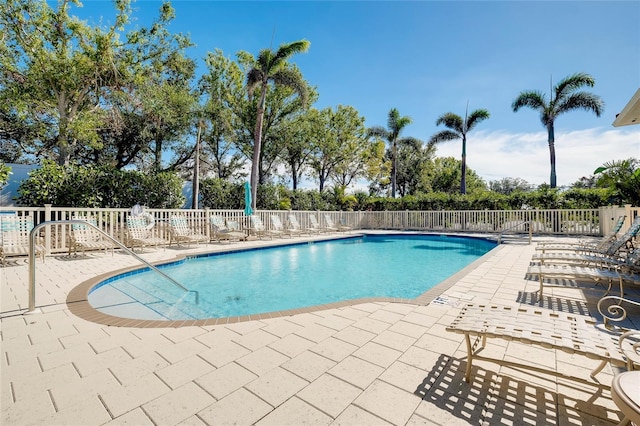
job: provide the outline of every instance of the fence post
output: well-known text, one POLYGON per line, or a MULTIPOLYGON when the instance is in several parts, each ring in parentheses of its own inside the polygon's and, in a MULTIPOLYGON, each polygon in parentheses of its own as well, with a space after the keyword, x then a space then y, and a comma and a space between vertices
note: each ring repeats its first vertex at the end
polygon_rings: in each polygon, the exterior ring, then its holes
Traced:
MULTIPOLYGON (((47 226, 45 229, 45 252, 47 255, 51 254, 51 227, 47 226)), ((52 204, 44 204, 44 221, 53 221, 54 219, 52 216, 52 204)))
POLYGON ((626 204, 624 207, 624 213, 626 216, 626 221, 625 225, 627 230, 631 225, 631 224, 635 218, 634 219, 633 214, 631 208, 631 204, 626 204))
POLYGON ((211 236, 210 231, 211 225, 210 227, 209 222, 210 212, 208 207, 205 207, 204 212, 204 226, 206 233, 205 235, 208 237, 209 241, 211 241, 211 236))

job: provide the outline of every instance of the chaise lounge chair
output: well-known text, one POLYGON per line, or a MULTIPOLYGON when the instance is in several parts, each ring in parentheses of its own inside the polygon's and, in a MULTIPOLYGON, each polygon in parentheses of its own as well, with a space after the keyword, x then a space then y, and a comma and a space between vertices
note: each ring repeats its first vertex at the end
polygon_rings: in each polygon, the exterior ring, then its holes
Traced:
POLYGON ((328 214, 324 214, 325 222, 326 223, 328 228, 332 229, 336 229, 339 232, 345 232, 350 231, 353 229, 352 228, 348 226, 341 223, 338 225, 336 225, 328 214))
MULTIPOLYGON (((5 267, 7 263, 7 257, 29 255, 29 243, 30 233, 34 226, 33 218, 30 216, 24 216, 20 217, 16 215, 0 215, 0 263, 5 267)), ((41 244, 35 244, 35 255, 41 257, 44 263, 45 247, 41 244)))
POLYGON ((293 228, 285 228, 282 223, 280 217, 276 215, 271 215, 270 218, 272 226, 274 231, 278 232, 282 235, 288 235, 292 237, 294 236, 301 235, 301 230, 293 228))
POLYGON ((333 232, 337 231, 337 228, 326 226, 320 226, 319 222, 314 214, 310 214, 309 217, 309 221, 312 229, 314 229, 318 231, 319 232, 333 232))
POLYGON ((174 216, 176 215, 170 217, 169 221, 170 231, 170 240, 169 245, 175 242, 179 245, 182 243, 197 243, 208 242, 209 238, 205 234, 198 233, 189 227, 186 216, 174 216))
POLYGON ((73 216, 72 219, 86 221, 89 225, 73 223, 71 226, 71 232, 69 236, 69 255, 76 252, 76 255, 79 248, 84 256, 87 250, 104 250, 106 252, 110 249, 113 257, 114 249, 114 244, 108 239, 103 236, 100 232, 96 231, 93 227, 97 226, 97 221, 95 218, 86 216, 73 216))
POLYGON ((565 252, 537 253, 532 256, 532 260, 542 264, 549 263, 566 263, 589 264, 591 263, 598 264, 602 262, 609 262, 610 260, 620 256, 620 252, 633 246, 633 240, 640 231, 640 216, 638 216, 627 231, 618 238, 608 243, 606 249, 602 250, 594 249, 593 251, 580 253, 565 252))
MULTIPOLYGON (((619 335, 597 326, 597 321, 591 317, 526 306, 513 307, 485 304, 467 304, 450 326, 446 327, 446 331, 463 334, 465 338, 467 353, 465 381, 470 383, 473 359, 479 359, 501 363, 508 362, 480 356, 478 352, 485 347, 488 338, 497 338, 550 348, 600 361, 599 365, 590 374, 593 379, 608 363, 631 370, 640 364, 640 349, 637 344, 640 331, 635 330, 619 335), (472 336, 476 337, 475 343, 471 341, 472 336)), ((527 368, 548 373, 548 370, 527 365, 527 368)))
POLYGON ((544 252, 553 251, 557 251, 584 252, 588 253, 596 251, 597 252, 605 251, 609 247, 611 243, 617 239, 617 236, 623 225, 626 219, 626 215, 621 215, 611 231, 599 240, 595 241, 580 241, 576 243, 542 242, 536 246, 536 250, 544 252))
POLYGON ((633 284, 640 284, 640 249, 637 249, 632 252, 623 260, 612 260, 605 265, 607 266, 596 267, 561 265, 533 265, 528 268, 527 275, 537 275, 540 284, 539 293, 539 297, 542 297, 544 287, 558 287, 558 284, 544 283, 549 278, 581 279, 586 280, 591 279, 596 282, 606 281, 608 285, 605 295, 608 294, 614 282, 618 282, 620 290, 620 296, 624 295, 624 283, 629 282, 633 284))
POLYGON ((250 221, 251 225, 250 232, 256 236, 261 238, 268 235, 271 239, 273 236, 282 236, 284 232, 274 229, 267 229, 262 221, 261 217, 256 215, 250 215, 250 221))
POLYGON ((130 216, 126 218, 127 230, 127 238, 129 246, 133 250, 135 246, 140 247, 153 246, 156 248, 160 245, 168 244, 166 240, 162 238, 153 236, 152 232, 153 224, 150 225, 145 217, 137 216, 130 216))
POLYGON ((290 228, 291 229, 296 231, 300 233, 301 234, 309 234, 307 235, 315 234, 319 234, 320 230, 316 228, 302 228, 299 223, 295 215, 293 214, 289 214, 288 216, 288 220, 290 228))
POLYGON ((224 240, 230 242, 234 240, 238 241, 245 240, 246 236, 244 232, 240 231, 238 222, 234 221, 226 221, 222 216, 214 215, 209 218, 211 227, 211 239, 220 242, 224 240))

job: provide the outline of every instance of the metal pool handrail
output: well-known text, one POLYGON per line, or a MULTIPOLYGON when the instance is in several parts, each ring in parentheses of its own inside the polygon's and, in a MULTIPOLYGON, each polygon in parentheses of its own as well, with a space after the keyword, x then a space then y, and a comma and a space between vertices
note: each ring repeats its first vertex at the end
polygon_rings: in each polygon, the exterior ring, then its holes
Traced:
POLYGON ((518 227, 522 225, 528 224, 529 226, 528 232, 529 236, 529 244, 531 244, 532 240, 532 221, 523 221, 509 227, 502 229, 498 235, 497 243, 501 245, 502 237, 502 236, 505 232, 518 227))
POLYGON ((96 226, 87 221, 74 219, 75 220, 69 220, 49 221, 43 222, 37 225, 30 231, 29 242, 29 306, 28 311, 35 311, 35 283, 36 279, 35 266, 35 237, 38 230, 45 226, 56 224, 80 224, 88 226, 92 228, 113 242, 126 252, 144 264, 149 268, 168 280, 173 284, 186 292, 190 292, 195 293, 196 304, 198 303, 199 295, 197 291, 188 289, 177 281, 164 273, 156 267, 138 255, 128 248, 118 240, 113 237, 96 226))

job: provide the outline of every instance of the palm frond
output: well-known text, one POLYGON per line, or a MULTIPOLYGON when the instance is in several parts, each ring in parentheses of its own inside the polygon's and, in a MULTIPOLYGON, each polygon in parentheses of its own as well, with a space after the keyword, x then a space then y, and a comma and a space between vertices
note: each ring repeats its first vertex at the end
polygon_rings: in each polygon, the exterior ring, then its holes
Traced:
POLYGON ((456 140, 461 138, 461 134, 454 132, 450 130, 444 130, 433 135, 428 143, 431 144, 431 145, 446 141, 456 140))
POLYGON ((456 114, 451 112, 447 112, 439 117, 436 121, 436 125, 444 124, 444 126, 456 132, 461 134, 463 131, 464 120, 460 116, 456 114))
POLYGON ((468 131, 475 127, 479 123, 490 117, 490 113, 485 109, 474 110, 467 118, 466 125, 466 130, 468 131))
POLYGON ((264 74, 261 70, 257 68, 253 68, 247 73, 247 77, 246 84, 248 92, 249 99, 251 99, 255 90, 261 83, 263 79, 264 74))
POLYGON ((409 146, 415 149, 421 148, 423 144, 423 141, 417 138, 413 137, 404 137, 397 140, 397 143, 402 145, 409 146))
POLYGON ((562 99, 568 96, 572 92, 582 87, 586 86, 593 87, 595 84, 595 79, 588 74, 584 73, 576 73, 561 80, 555 87, 555 99, 562 99))
POLYGON ((516 112, 522 107, 529 107, 535 110, 543 111, 547 108, 547 104, 543 93, 539 91, 527 91, 525 92, 521 92, 519 96, 513 101, 512 106, 513 111, 516 112))
POLYGON ((291 88, 298 94, 305 105, 306 105, 308 98, 308 88, 301 74, 296 70, 288 68, 284 68, 272 74, 270 78, 275 84, 285 86, 291 88))
POLYGON ((403 116, 403 117, 398 118, 393 127, 396 129, 400 130, 412 123, 412 119, 411 118, 407 116, 403 116))
POLYGON ((269 49, 262 49, 259 53, 258 57, 256 61, 258 64, 259 68, 265 72, 267 72, 271 69, 274 58, 273 59, 274 53, 269 49))
POLYGON ((390 140, 390 133, 388 130, 381 126, 371 126, 367 131, 367 136, 370 137, 374 137, 383 138, 389 140, 390 140))
POLYGON ((396 127, 397 122, 400 117, 400 113, 399 112, 396 108, 392 108, 389 112, 388 116, 387 125, 389 129, 392 129, 396 127))
POLYGON ((281 45, 273 57, 274 63, 283 61, 287 59, 291 56, 296 53, 303 53, 307 51, 310 46, 310 42, 306 40, 297 41, 281 45))
POLYGON ((412 123, 412 119, 408 116, 400 116, 399 112, 396 108, 392 108, 389 113, 388 118, 388 127, 390 135, 389 138, 391 143, 392 142, 397 139, 403 128, 412 123))
POLYGON ((556 106, 557 115, 564 112, 577 109, 581 109, 594 112, 599 118, 604 110, 604 103, 600 97, 588 92, 577 92, 563 99, 561 103, 556 106))

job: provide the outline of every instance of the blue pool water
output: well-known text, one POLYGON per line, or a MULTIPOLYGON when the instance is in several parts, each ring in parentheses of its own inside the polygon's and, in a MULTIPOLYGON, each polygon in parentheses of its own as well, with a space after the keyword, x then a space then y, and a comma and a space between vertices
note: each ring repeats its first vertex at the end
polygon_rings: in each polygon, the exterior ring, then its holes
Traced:
POLYGON ((358 298, 375 297, 415 298, 452 275, 495 247, 495 243, 480 239, 445 236, 421 235, 365 235, 351 238, 270 248, 194 257, 161 267, 163 271, 193 292, 185 293, 154 272, 147 270, 113 278, 94 288, 89 295, 90 304, 104 313, 123 317, 145 319, 199 319, 246 315, 298 308, 358 298))

